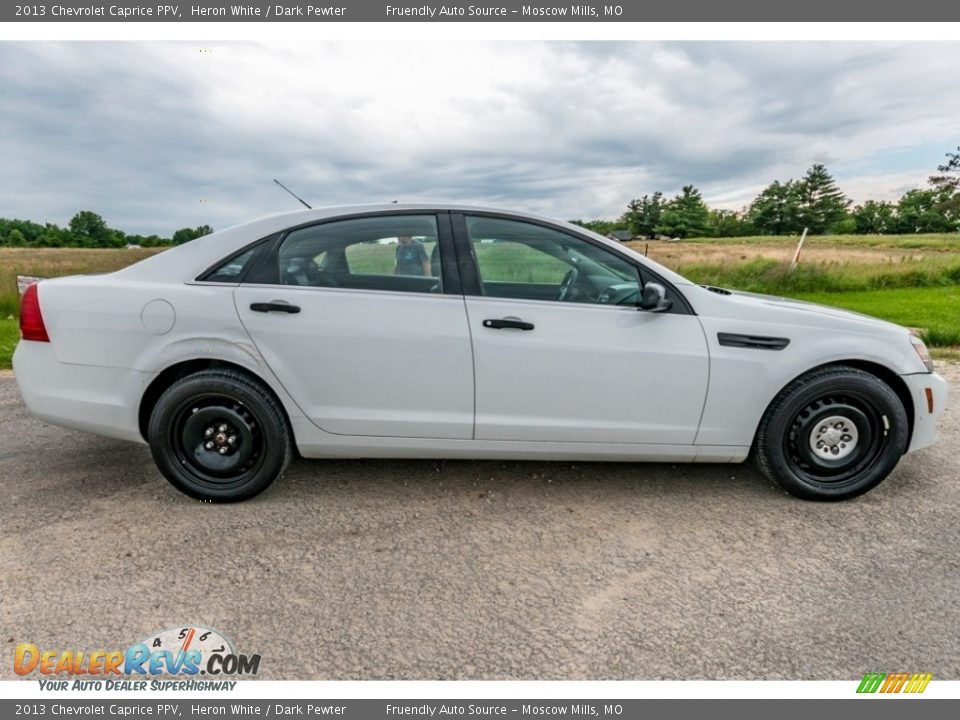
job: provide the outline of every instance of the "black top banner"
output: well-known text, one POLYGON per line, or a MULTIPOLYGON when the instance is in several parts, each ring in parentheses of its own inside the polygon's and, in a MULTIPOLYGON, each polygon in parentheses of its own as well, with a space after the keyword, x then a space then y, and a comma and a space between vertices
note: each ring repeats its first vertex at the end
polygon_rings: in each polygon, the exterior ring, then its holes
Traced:
POLYGON ((788 21, 825 22, 861 22, 960 21, 960 3, 946 3, 941 0, 914 0, 909 3, 875 0, 866 11, 864 4, 831 0, 807 0, 802 3, 773 3, 768 0, 688 0, 684 2, 646 2, 600 3, 520 2, 509 0, 463 4, 396 2, 377 0, 328 0, 268 2, 261 1, 229 3, 207 2, 156 4, 126 0, 99 2, 87 0, 57 0, 0 6, 0 22, 202 22, 206 21, 289 22, 675 22, 689 21, 714 22, 788 21))

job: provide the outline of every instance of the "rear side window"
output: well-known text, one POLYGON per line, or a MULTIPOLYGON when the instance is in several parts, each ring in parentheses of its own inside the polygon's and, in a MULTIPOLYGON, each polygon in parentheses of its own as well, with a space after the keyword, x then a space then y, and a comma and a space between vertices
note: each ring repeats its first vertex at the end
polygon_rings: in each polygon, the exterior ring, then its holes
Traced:
POLYGON ((434 215, 398 215, 357 218, 330 222, 291 231, 282 242, 277 254, 279 284, 319 288, 336 288, 404 292, 440 293, 443 288, 437 222, 434 215))
POLYGON ((215 282, 238 283, 245 274, 247 269, 257 252, 260 246, 257 245, 231 258, 199 278, 200 280, 210 282, 215 282))

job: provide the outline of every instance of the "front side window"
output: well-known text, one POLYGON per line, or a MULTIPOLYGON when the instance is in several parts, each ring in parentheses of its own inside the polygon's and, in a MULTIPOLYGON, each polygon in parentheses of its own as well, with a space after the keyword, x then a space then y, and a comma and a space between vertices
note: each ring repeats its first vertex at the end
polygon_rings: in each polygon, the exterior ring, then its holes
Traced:
POLYGON ((611 252, 572 235, 531 223, 505 219, 473 216, 466 218, 468 234, 472 245, 484 295, 492 297, 615 305, 635 305, 639 302, 640 281, 638 269, 633 264, 611 252))
POLYGON ((350 219, 301 228, 289 233, 278 250, 278 274, 280 284, 310 287, 325 287, 412 292, 442 292, 440 254, 436 218, 431 215, 399 215, 350 219))

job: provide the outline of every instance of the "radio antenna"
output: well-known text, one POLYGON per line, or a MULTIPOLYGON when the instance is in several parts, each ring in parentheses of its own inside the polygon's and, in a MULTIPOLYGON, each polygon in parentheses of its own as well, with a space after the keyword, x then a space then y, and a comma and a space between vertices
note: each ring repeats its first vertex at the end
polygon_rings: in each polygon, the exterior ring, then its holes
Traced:
POLYGON ((274 179, 273 181, 302 204, 309 209, 313 208, 301 198, 294 193, 277 179, 274 179))

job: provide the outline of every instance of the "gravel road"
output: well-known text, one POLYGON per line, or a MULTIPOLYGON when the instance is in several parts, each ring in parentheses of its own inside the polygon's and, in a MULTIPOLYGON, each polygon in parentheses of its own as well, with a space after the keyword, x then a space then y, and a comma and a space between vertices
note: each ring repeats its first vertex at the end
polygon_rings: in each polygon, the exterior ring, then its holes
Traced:
MULTIPOLYGON (((948 410, 937 446, 907 458, 884 484, 864 497, 836 505, 798 501, 769 486, 751 466, 435 461, 294 461, 286 477, 255 500, 229 507, 197 503, 171 489, 155 469, 146 448, 47 426, 29 417, 9 373, 0 381, 0 641, 4 647, 0 678, 11 678, 14 643, 30 641, 48 649, 113 649, 141 640, 152 631, 182 624, 201 624, 221 630, 241 652, 262 654, 261 678, 287 679, 855 679, 867 672, 926 671, 941 679, 960 679, 960 410, 948 410)), ((942 371, 958 388, 960 365, 942 371)))

